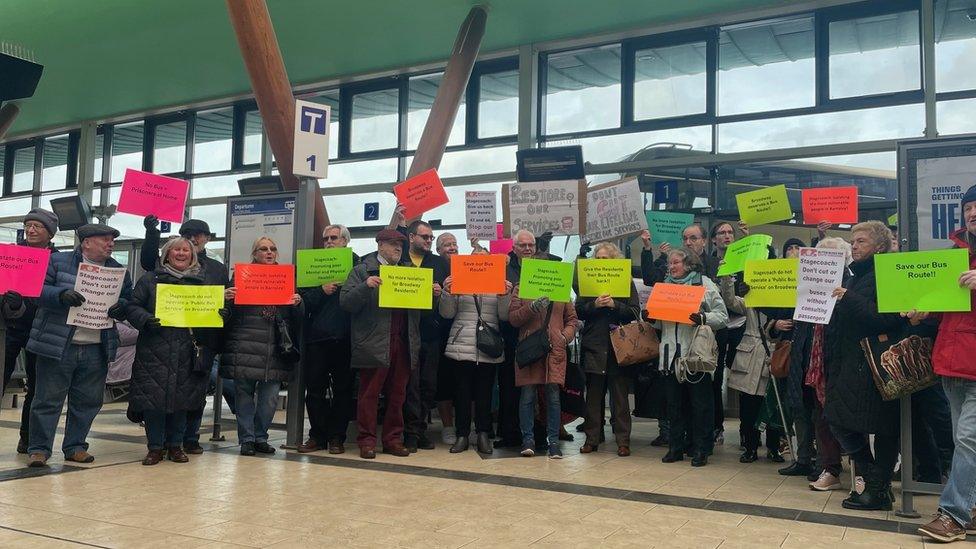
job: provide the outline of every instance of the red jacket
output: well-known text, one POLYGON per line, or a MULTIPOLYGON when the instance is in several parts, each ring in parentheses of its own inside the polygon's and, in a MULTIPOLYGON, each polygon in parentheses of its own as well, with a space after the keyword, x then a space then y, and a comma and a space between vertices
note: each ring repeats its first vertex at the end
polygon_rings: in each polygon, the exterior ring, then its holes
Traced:
MULTIPOLYGON (((941 319, 938 334, 933 352, 933 364, 935 373, 942 376, 976 380, 976 357, 974 353, 976 349, 976 309, 968 312, 949 312, 939 315, 941 319)), ((961 248, 966 248, 970 250, 970 269, 976 269, 976 253, 966 240, 966 229, 964 228, 952 234, 950 238, 961 248)), ((972 295, 976 297, 976 291, 972 291, 972 295)))

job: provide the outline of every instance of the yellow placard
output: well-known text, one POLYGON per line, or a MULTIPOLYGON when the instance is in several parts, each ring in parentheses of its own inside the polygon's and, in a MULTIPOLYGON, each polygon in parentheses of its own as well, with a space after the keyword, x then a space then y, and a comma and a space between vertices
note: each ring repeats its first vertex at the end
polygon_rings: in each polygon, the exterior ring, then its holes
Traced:
POLYGON ((631 289, 631 261, 627 259, 580 259, 577 263, 577 269, 579 288, 579 296, 584 297, 598 297, 604 295, 621 298, 629 298, 631 289))
POLYGON ((428 310, 433 308, 433 270, 428 268, 380 265, 380 276, 382 283, 379 288, 379 306, 385 308, 422 309, 428 310))
POLYGON ((793 216, 785 185, 778 185, 747 192, 737 193, 736 198, 740 219, 751 226, 754 226, 791 219, 793 216))
POLYGON ((162 326, 175 327, 203 328, 210 327, 223 327, 223 321, 218 312, 224 305, 224 287, 219 285, 189 285, 157 284, 155 316, 160 319, 162 326))
POLYGON ((745 263, 744 280, 749 286, 749 291, 745 297, 746 307, 792 308, 796 306, 799 263, 797 258, 781 259, 750 260, 745 263))

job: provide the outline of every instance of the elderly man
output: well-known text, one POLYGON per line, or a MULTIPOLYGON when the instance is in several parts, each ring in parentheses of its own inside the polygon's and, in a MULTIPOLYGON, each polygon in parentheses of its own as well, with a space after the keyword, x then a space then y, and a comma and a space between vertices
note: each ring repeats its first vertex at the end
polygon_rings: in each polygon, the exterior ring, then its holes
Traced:
MULTIPOLYGON (((40 306, 32 328, 27 350, 38 355, 36 392, 30 415, 29 467, 44 467, 51 454, 58 422, 67 396, 68 412, 62 449, 67 461, 90 463, 95 459, 87 450, 89 446, 86 439, 93 421, 101 407, 108 362, 115 359, 119 341, 116 326, 100 329, 73 326, 66 323, 70 308, 84 305, 85 297, 73 289, 80 263, 119 268, 123 266, 110 257, 119 231, 104 224, 88 224, 77 229, 76 235, 80 243, 76 250, 52 254, 40 299, 40 306)), ((124 306, 130 298, 132 287, 130 275, 125 273, 118 302, 108 309, 108 316, 116 320, 125 319, 124 306)))
MULTIPOLYGON (((672 247, 666 242, 660 245, 660 254, 657 260, 653 260, 652 241, 652 236, 649 231, 644 230, 641 235, 643 247, 641 255, 641 270, 644 283, 649 286, 664 280, 667 273, 667 253, 672 247)), ((707 241, 704 229, 697 222, 685 227, 682 232, 682 239, 683 245, 697 254, 701 259, 704 266, 704 275, 711 279, 716 279, 719 266, 719 259, 714 256, 707 254, 706 249, 707 241)))
MULTIPOLYGON (((300 453, 312 452, 327 448, 330 454, 343 454, 346 434, 352 415, 355 375, 350 366, 350 315, 340 307, 340 294, 341 284, 332 283, 300 290, 307 314, 305 335, 308 346, 305 363, 306 404, 310 425, 308 440, 297 448, 300 453), (331 399, 326 396, 331 389, 331 399)), ((348 228, 342 225, 328 225, 323 232, 323 242, 326 249, 348 247, 351 237, 348 228)), ((359 258, 353 253, 353 267, 359 263, 359 258)))

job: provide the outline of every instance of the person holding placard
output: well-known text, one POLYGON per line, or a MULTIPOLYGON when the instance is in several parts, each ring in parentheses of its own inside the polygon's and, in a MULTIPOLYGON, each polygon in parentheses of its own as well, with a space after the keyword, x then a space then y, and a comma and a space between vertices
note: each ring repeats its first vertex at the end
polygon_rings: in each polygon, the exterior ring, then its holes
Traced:
MULTIPOLYGON (((80 264, 119 269, 123 267, 110 256, 120 231, 103 224, 87 224, 75 230, 80 245, 73 251, 52 254, 40 299, 38 313, 33 324, 27 350, 38 355, 35 397, 30 414, 29 467, 43 467, 50 457, 61 412, 67 397, 68 415, 62 447, 66 460, 90 464, 95 459, 88 451, 87 436, 94 418, 101 409, 108 362, 114 360, 119 343, 118 334, 113 321, 108 328, 90 328, 67 324, 72 307, 80 309, 87 299, 75 288, 80 264)), ((107 309, 105 320, 124 320, 125 306, 131 295, 131 279, 127 271, 122 279, 117 302, 107 309)))
MULTIPOLYGON (((453 402, 456 390, 455 370, 447 365, 447 361, 443 360, 444 351, 447 344, 447 339, 451 329, 451 322, 443 318, 438 318, 440 331, 440 356, 437 369, 435 399, 437 403, 438 412, 443 426, 442 435, 442 442, 449 446, 453 446, 457 440, 457 430, 455 425, 454 406, 453 402)), ((450 266, 451 257, 458 254, 458 243, 456 237, 450 232, 440 233, 435 242, 436 254, 450 266)))
MULTIPOLYGON (((652 235, 646 231, 641 233, 643 248, 641 259, 641 270, 644 283, 649 286, 662 281, 668 276, 668 269, 667 254, 673 249, 667 242, 660 244, 660 254, 656 260, 652 260, 653 256, 651 239, 652 235)), ((699 223, 694 223, 689 225, 682 230, 682 245, 698 256, 703 266, 703 275, 713 279, 717 277, 718 267, 718 259, 706 252, 707 241, 705 231, 699 223)))
MULTIPOLYGON (((579 297, 575 305, 578 318, 583 321, 581 336, 582 364, 586 373, 586 413, 585 424, 586 441, 580 449, 580 453, 597 452, 604 421, 604 395, 609 387, 614 420, 613 425, 618 457, 630 456, 631 410, 629 400, 633 379, 632 370, 618 366, 610 338, 611 328, 631 322, 639 308, 636 289, 631 281, 630 297, 612 297, 608 294, 592 297, 579 297)), ((623 253, 612 242, 600 242, 594 246, 593 257, 598 260, 623 259, 623 253)))
MULTIPOLYGON (((220 363, 220 376, 234 380, 237 424, 241 455, 252 456, 257 453, 273 454, 276 450, 268 444, 268 432, 276 410, 281 383, 290 379, 292 370, 299 359, 298 337, 301 320, 304 315, 301 295, 294 293, 289 305, 241 305, 234 303, 221 310, 224 318, 224 338, 220 363)), ((252 245, 252 264, 277 265, 278 251, 276 243, 270 238, 260 237, 252 245)), ((236 288, 232 287, 225 290, 225 300, 233 302, 237 294, 236 288)))
POLYGON ((162 264, 152 272, 147 273, 137 282, 131 299, 126 306, 126 316, 130 324, 139 331, 129 393, 129 412, 143 417, 148 441, 148 451, 142 465, 155 465, 164 459, 180 463, 188 462, 188 458, 182 447, 187 423, 187 413, 202 407, 205 401, 211 364, 198 363, 198 357, 208 358, 211 363, 217 341, 215 330, 171 327, 164 327, 157 315, 157 289, 159 284, 182 285, 200 285, 204 282, 199 261, 190 241, 179 236, 168 241, 161 249, 162 264))
MULTIPOLYGON (((4 317, 7 321, 6 325, 4 357, 3 390, 8 387, 21 351, 25 351, 26 394, 23 400, 19 440, 17 446, 17 453, 26 455, 28 446, 30 410, 36 388, 36 369, 37 355, 24 349, 29 339, 31 328, 39 306, 39 297, 23 297, 18 292, 8 291, 3 296, 4 317)), ((46 249, 52 254, 57 251, 51 242, 58 229, 59 218, 56 214, 42 208, 34 208, 24 217, 24 240, 18 244, 38 249, 46 249)))

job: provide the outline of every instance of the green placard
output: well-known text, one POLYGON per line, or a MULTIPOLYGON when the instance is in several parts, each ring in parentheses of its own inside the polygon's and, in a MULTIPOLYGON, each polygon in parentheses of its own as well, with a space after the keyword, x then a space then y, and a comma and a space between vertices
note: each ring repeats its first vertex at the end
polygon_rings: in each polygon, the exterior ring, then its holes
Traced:
POLYGON ((535 299, 539 297, 547 297, 554 302, 570 302, 573 276, 573 264, 555 261, 532 259, 523 259, 519 283, 519 298, 524 299, 535 299))
POLYGON ((958 280, 961 274, 969 269, 968 251, 964 249, 879 254, 874 257, 878 304, 878 311, 882 313, 906 312, 914 309, 921 312, 971 312, 971 294, 969 290, 960 286, 958 280))
POLYGON ((218 312, 224 305, 224 287, 219 285, 157 284, 155 308, 154 314, 160 321, 162 326, 187 328, 222 327, 224 322, 218 312))
POLYGON ((666 242, 674 248, 683 246, 682 233, 683 229, 694 222, 694 214, 669 212, 663 211, 647 211, 646 214, 648 225, 653 241, 658 244, 666 242))
POLYGON ((768 250, 769 245, 771 245, 773 239, 770 235, 755 234, 743 238, 734 242, 727 248, 724 258, 725 263, 719 268, 718 275, 723 276, 741 272, 745 269, 745 263, 750 260, 767 259, 769 255, 768 250))
POLYGON ((753 226, 791 219, 793 216, 785 185, 778 185, 753 191, 736 194, 736 200, 740 219, 749 225, 753 226))
POLYGON ((380 265, 380 276, 382 283, 379 288, 379 306, 385 308, 422 309, 427 310, 432 309, 433 303, 433 270, 428 268, 380 265))
POLYGON ((324 248, 320 249, 306 249, 297 251, 297 287, 312 287, 335 283, 344 283, 349 273, 352 269, 352 263, 353 253, 351 248, 324 248))
POLYGON ((745 303, 747 307, 792 308, 796 306, 797 298, 797 282, 799 266, 798 258, 750 260, 745 263, 744 280, 749 286, 749 291, 745 296, 745 303))
POLYGON ((627 259, 580 259, 577 263, 577 269, 579 288, 579 296, 584 297, 597 297, 608 294, 612 297, 626 298, 630 296, 632 278, 631 273, 631 261, 627 259))

